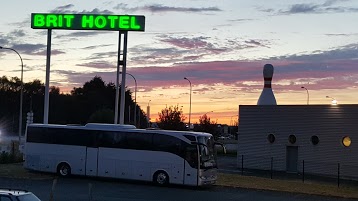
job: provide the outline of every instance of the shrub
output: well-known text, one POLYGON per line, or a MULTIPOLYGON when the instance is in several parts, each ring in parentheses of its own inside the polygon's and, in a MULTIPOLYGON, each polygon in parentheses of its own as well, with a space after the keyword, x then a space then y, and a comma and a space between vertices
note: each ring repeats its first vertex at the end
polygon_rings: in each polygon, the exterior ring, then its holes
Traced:
POLYGON ((22 156, 23 155, 10 153, 3 151, 0 155, 0 164, 14 163, 21 162, 23 161, 22 156))

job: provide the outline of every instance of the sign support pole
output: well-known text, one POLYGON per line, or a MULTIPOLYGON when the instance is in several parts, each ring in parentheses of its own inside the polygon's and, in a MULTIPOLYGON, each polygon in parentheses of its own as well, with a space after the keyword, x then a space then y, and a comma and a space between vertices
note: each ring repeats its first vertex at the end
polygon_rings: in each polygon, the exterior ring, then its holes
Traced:
POLYGON ((125 105, 125 89, 126 83, 125 85, 126 73, 126 68, 127 50, 128 33, 127 31, 123 33, 124 43, 123 49, 122 74, 121 90, 121 94, 120 111, 120 124, 124 124, 125 105))
POLYGON ((51 49, 51 41, 52 29, 48 29, 47 46, 47 51, 46 68, 46 74, 45 89, 44 106, 44 115, 43 122, 44 124, 48 124, 49 103, 49 90, 50 72, 50 67, 51 49))
POLYGON ((119 32, 118 47, 118 54, 117 63, 116 80, 116 88, 115 105, 115 111, 114 124, 118 124, 118 115, 119 97, 119 73, 121 62, 121 38, 122 34, 123 33, 119 32))

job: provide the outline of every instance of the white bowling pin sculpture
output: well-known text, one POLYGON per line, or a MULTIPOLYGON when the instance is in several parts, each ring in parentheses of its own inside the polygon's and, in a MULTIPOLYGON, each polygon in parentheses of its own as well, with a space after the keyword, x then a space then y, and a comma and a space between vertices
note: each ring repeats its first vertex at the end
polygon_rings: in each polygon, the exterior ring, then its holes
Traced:
POLYGON ((264 87, 262 92, 258 100, 257 105, 277 105, 276 100, 271 87, 272 79, 274 71, 274 69, 273 65, 269 64, 265 64, 263 70, 264 83, 264 87))

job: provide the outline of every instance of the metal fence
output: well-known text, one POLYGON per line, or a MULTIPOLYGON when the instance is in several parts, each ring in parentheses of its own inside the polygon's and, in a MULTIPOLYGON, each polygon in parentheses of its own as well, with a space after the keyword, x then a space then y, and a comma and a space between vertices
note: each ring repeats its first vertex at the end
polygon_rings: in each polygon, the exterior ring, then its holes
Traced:
POLYGON ((358 185, 358 166, 354 166, 349 164, 344 164, 337 162, 336 163, 330 162, 325 162, 309 160, 301 160, 297 161, 297 171, 287 171, 287 163, 286 159, 281 159, 272 157, 268 157, 249 155, 240 155, 237 157, 218 156, 219 169, 224 170, 232 170, 238 174, 250 176, 257 176, 275 179, 287 179, 300 180, 303 182, 311 181, 309 182, 330 183, 336 183, 338 187, 343 184, 358 185))

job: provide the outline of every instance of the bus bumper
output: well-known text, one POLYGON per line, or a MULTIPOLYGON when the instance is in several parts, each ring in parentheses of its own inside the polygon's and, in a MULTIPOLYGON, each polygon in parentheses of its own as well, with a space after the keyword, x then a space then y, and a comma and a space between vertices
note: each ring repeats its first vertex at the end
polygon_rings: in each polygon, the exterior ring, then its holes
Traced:
POLYGON ((217 177, 217 171, 213 169, 208 169, 210 170, 200 170, 199 173, 198 184, 199 186, 206 185, 211 185, 216 183, 217 177))
POLYGON ((212 185, 216 183, 216 179, 214 180, 207 180, 201 179, 199 178, 198 186, 199 184, 199 186, 208 185, 212 185))

